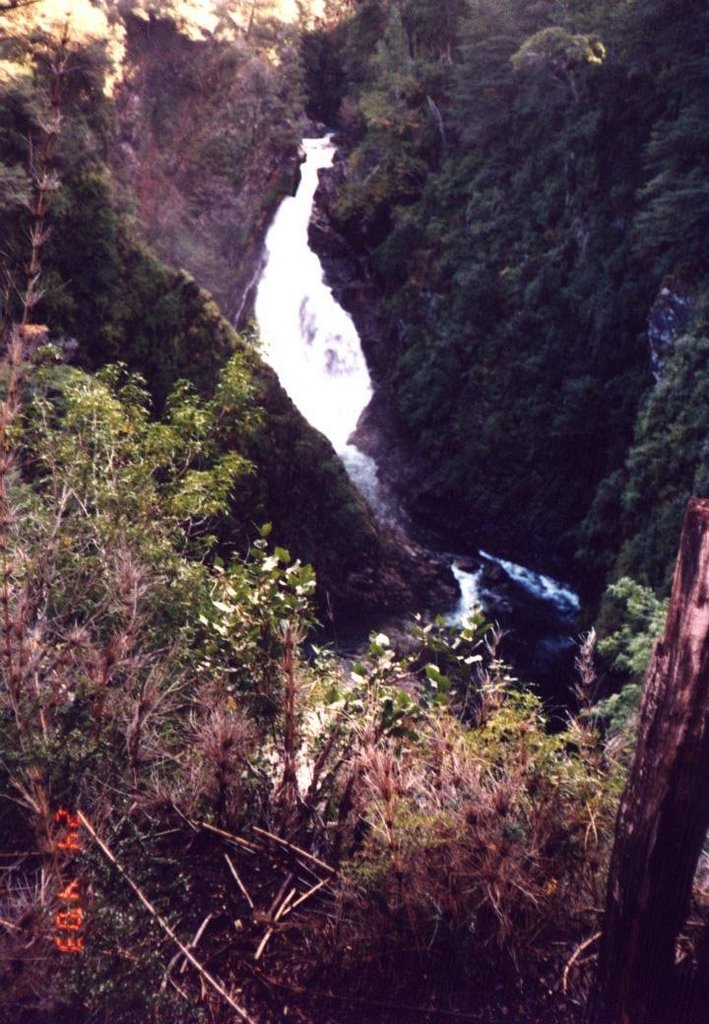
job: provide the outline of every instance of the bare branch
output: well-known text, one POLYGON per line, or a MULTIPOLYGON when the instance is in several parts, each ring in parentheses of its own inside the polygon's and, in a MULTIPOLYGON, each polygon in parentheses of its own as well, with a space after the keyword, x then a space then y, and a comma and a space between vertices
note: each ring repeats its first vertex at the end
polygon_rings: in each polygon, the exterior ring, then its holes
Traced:
POLYGON ((248 1014, 231 996, 216 978, 211 975, 203 965, 199 963, 190 950, 179 938, 119 862, 105 843, 100 838, 83 812, 79 810, 77 815, 82 824, 101 850, 104 855, 115 868, 144 906, 158 925, 175 944, 204 981, 216 992, 220 995, 237 1014, 240 1019, 250 1024, 255 1024, 254 1020, 248 1014))

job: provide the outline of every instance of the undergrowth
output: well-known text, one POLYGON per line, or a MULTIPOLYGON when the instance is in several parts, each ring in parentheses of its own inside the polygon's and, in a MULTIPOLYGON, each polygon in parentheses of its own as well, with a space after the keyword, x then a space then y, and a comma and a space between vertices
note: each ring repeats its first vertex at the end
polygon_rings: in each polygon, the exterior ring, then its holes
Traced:
POLYGON ((383 635, 375 636, 363 661, 348 667, 324 650, 305 658, 302 645, 313 625, 314 574, 263 535, 245 561, 220 562, 211 528, 244 464, 226 465, 211 444, 220 410, 177 390, 164 423, 147 421, 139 382, 116 370, 93 378, 75 371, 30 371, 17 336, 11 344, 2 414, 0 490, 3 553, 0 742, 1 892, 0 964, 5 1019, 139 1022, 232 1020, 235 1006, 254 1021, 293 1019, 321 1021, 354 1012, 336 1001, 374 998, 370 1019, 405 996, 432 1010, 466 1004, 504 982, 524 993, 544 984, 560 1001, 582 998, 584 969, 561 970, 578 945, 595 933, 621 770, 588 711, 554 734, 547 730, 541 701, 497 658, 497 634, 476 614, 461 631, 437 623, 415 626, 412 653, 400 658, 383 635))

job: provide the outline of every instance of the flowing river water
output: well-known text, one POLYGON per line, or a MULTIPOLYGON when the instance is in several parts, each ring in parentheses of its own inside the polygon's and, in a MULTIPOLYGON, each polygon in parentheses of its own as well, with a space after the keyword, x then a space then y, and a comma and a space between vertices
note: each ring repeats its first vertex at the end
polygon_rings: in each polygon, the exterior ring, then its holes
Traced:
MULTIPOLYGON (((295 195, 284 199, 275 216, 265 241, 266 257, 254 304, 265 358, 278 375, 280 382, 304 417, 331 441, 355 486, 361 491, 378 520, 402 526, 384 480, 380 481, 375 462, 349 442, 361 414, 372 397, 372 385, 357 331, 348 313, 336 301, 324 280, 320 261, 308 245, 308 228, 320 169, 332 165, 336 149, 329 137, 302 140, 306 158, 301 168, 301 180, 295 195)), ((461 591, 457 605, 447 611, 448 623, 459 624, 481 600, 479 582, 486 567, 494 566, 534 604, 546 609, 558 619, 559 628, 546 637, 546 645, 569 646, 564 631, 570 629, 580 604, 572 589, 550 578, 485 552, 478 552, 475 567, 468 567, 469 559, 450 555, 451 568, 461 591)))

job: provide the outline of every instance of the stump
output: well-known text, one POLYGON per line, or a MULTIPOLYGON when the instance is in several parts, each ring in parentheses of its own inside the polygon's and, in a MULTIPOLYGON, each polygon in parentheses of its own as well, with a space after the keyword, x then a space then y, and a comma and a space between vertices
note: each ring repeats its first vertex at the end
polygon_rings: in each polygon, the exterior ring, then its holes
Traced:
POLYGON ((681 1007, 690 1003, 677 980, 675 957, 677 937, 686 920, 694 874, 709 825, 709 500, 692 499, 684 521, 665 632, 655 648, 646 679, 640 712, 637 747, 626 788, 621 800, 609 875, 605 916, 596 985, 590 1004, 589 1019, 594 1024, 663 1024, 689 1019, 681 1007))

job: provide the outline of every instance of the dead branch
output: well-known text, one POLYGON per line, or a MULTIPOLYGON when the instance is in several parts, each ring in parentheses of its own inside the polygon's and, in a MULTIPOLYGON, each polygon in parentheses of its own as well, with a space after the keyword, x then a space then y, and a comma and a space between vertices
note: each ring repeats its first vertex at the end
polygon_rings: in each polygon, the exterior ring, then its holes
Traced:
MULTIPOLYGON (((169 981, 171 981, 170 974, 181 958, 183 959, 181 973, 183 973, 187 963, 182 956, 182 952, 178 950, 169 963, 164 973, 160 988, 160 991, 164 991, 169 981)), ((213 915, 210 913, 202 922, 189 945, 189 948, 195 949, 206 927, 213 915)))
POLYGON ((294 880, 294 876, 293 873, 289 873, 282 883, 267 913, 267 918, 273 920, 276 910, 280 904, 288 888, 294 880))
POLYGON ((205 822, 189 822, 194 827, 201 827, 231 841, 247 850, 251 853, 255 853, 259 852, 259 847, 231 833, 205 822))
POLYGON ((275 930, 275 927, 287 911, 290 903, 297 892, 297 889, 291 888, 273 917, 273 922, 267 929, 254 956, 255 961, 259 960, 275 930))
POLYGON ((563 993, 567 994, 569 972, 577 961, 581 953, 601 937, 601 931, 595 933, 589 938, 583 942, 577 947, 572 955, 567 962, 563 972, 562 989, 563 993))
POLYGON ((320 881, 304 893, 290 906, 285 910, 283 916, 289 914, 318 891, 330 883, 332 879, 328 878, 320 881))
POLYGON ((233 877, 246 900, 252 912, 256 908, 251 897, 240 877, 233 863, 226 852, 224 856, 233 877))
POLYGON ((336 874, 336 869, 317 858, 300 847, 266 830, 254 825, 252 827, 253 831, 270 839, 299 856, 304 858, 329 873, 336 874))
MULTIPOLYGON (((205 930, 213 915, 210 912, 205 918, 199 927, 189 947, 191 949, 195 949, 197 946, 205 930)), ((184 973, 187 966, 187 961, 184 959, 180 969, 180 973, 184 973)))
POLYGON ((297 888, 292 888, 288 893, 283 902, 274 916, 274 924, 278 923, 286 911, 286 910, 297 892, 297 888))
POLYGON ((257 1024, 243 1008, 239 1006, 218 980, 211 975, 206 969, 194 956, 190 950, 177 936, 170 926, 159 913, 140 888, 132 879, 108 847, 98 835, 91 824, 82 811, 78 809, 77 816, 83 825, 99 847, 104 855, 113 865, 159 926, 178 948, 204 981, 225 1000, 228 1004, 246 1024, 257 1024))

